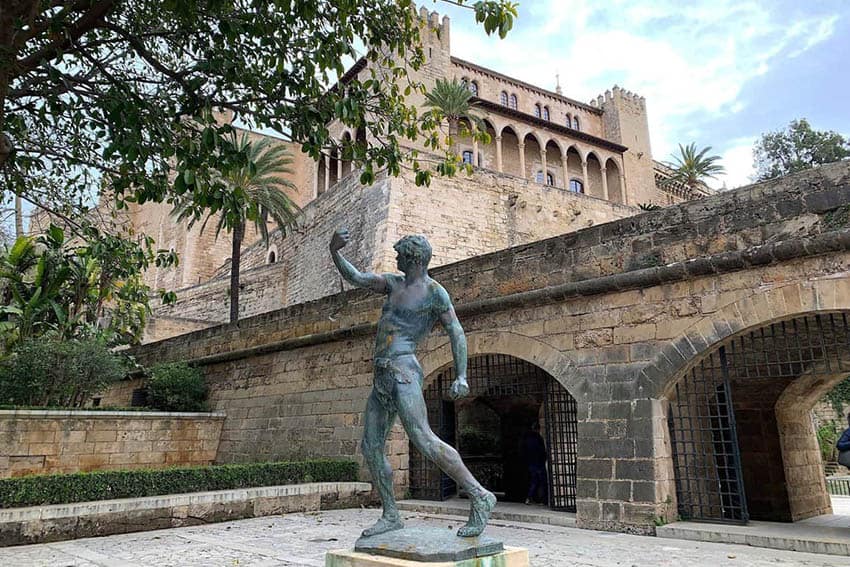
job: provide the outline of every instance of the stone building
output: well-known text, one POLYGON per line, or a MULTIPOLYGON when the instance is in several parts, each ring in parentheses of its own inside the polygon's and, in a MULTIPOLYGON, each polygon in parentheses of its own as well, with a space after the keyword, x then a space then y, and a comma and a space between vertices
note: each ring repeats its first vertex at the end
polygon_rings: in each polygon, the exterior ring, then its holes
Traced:
MULTIPOLYGON (((340 159, 342 145, 367 142, 365 133, 334 123, 327 125, 334 143, 317 162, 295 151, 296 202, 304 207, 299 228, 285 238, 275 233, 268 245, 259 241, 244 252, 241 317, 316 299, 340 290, 340 282, 324 258, 325 245, 334 229, 344 225, 352 231, 358 248, 350 252, 359 266, 379 272, 394 269, 392 244, 405 233, 426 233, 434 247, 434 267, 519 244, 530 242, 636 214, 639 204, 667 205, 707 195, 710 191, 661 182, 670 177, 670 170, 652 159, 645 99, 616 86, 587 104, 535 86, 451 55, 450 20, 422 9, 420 17, 426 61, 411 77, 431 89, 438 78, 456 78, 468 86, 491 138, 488 145, 461 136, 456 148, 463 161, 473 165, 473 174, 460 173, 454 178, 436 177, 428 188, 416 187, 408 173, 396 178, 381 177, 369 187, 360 186, 357 164, 340 159)), ((178 305, 159 308, 148 330, 149 341, 227 320, 229 241, 176 227, 162 206, 145 207, 134 216, 134 224, 154 235, 161 247, 176 247, 184 262, 175 270, 151 270, 151 284, 177 288, 178 305)), ((361 58, 340 79, 342 83, 370 74, 369 63, 361 58)), ((425 97, 415 91, 408 100, 420 105, 425 97)), ((424 152, 422 145, 410 140, 407 145, 424 152)))
MULTIPOLYGON (((831 512, 811 410, 821 398, 850 372, 850 164, 843 162, 795 175, 481 255, 438 267, 431 274, 449 290, 468 338, 470 399, 455 404, 444 392, 452 379, 452 352, 446 335, 435 330, 420 350, 425 397, 432 426, 443 438, 455 440, 476 471, 505 500, 515 499, 522 477, 516 466, 517 437, 534 419, 541 423, 549 453, 550 508, 575 513, 578 527, 649 533, 660 523, 682 519, 742 524, 752 520, 792 522, 831 512), (491 437, 474 439, 464 428, 475 419, 486 425, 491 437)), ((211 387, 211 406, 225 414, 216 462, 235 462, 312 457, 360 457, 361 414, 372 383, 372 344, 383 297, 360 290, 322 290, 318 299, 141 346, 133 353, 142 364, 185 359, 202 368, 211 387)), ((388 450, 398 492, 433 499, 452 497, 457 490, 417 455, 397 423, 390 435, 388 450)), ((392 201, 395 194, 383 181, 362 193, 392 201)), ((313 265, 327 261, 326 241, 320 239, 313 265)), ((379 220, 387 226, 402 222, 391 210, 379 220)), ((376 201, 370 211, 386 210, 386 205, 376 201)), ((346 194, 338 189, 318 199, 346 194)))

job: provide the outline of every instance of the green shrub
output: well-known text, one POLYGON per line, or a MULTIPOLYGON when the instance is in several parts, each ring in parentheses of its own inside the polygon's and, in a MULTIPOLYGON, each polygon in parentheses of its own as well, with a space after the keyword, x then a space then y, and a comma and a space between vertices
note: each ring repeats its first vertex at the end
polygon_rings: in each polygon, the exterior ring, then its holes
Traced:
POLYGON ((298 462, 277 462, 162 469, 152 470, 143 469, 48 475, 40 475, 0 480, 0 508, 7 508, 162 495, 315 482, 340 482, 357 480, 358 466, 355 462, 343 460, 315 460, 298 462))
POLYGON ((0 365, 0 404, 22 406, 45 406, 78 407, 88 398, 124 376, 127 370, 124 359, 114 354, 98 339, 74 340, 60 340, 53 338, 42 337, 22 342, 0 365))
POLYGON ((208 390, 202 373, 199 369, 191 367, 185 363, 169 363, 154 366, 150 370, 150 375, 147 385, 148 405, 156 409, 164 411, 206 411, 208 390))
POLYGON ((816 433, 817 438, 823 462, 831 462, 837 460, 837 451, 835 447, 839 434, 834 423, 831 422, 819 427, 816 433))
POLYGON ((156 412, 156 409, 144 406, 87 406, 70 408, 66 406, 32 406, 22 405, 0 404, 0 410, 61 410, 90 411, 98 411, 105 412, 109 411, 134 412, 156 412))

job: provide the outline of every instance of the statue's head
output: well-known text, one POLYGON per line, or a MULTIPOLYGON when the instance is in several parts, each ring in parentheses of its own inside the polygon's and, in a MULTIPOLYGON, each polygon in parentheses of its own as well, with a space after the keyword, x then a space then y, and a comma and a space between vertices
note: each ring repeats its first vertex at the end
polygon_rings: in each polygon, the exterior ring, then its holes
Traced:
POLYGON ((422 235, 410 235, 402 238, 393 246, 397 253, 397 266, 399 270, 406 273, 410 266, 417 265, 423 268, 427 268, 431 258, 432 252, 431 246, 426 238, 422 235))

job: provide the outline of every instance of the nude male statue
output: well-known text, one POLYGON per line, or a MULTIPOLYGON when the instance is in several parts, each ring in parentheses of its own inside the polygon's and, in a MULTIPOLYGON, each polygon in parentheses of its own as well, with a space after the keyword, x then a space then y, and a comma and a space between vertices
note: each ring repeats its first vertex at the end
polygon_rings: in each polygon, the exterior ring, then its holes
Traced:
POLYGON ((465 466, 456 450, 438 438, 429 426, 423 392, 423 372, 414 353, 418 343, 428 335, 438 319, 449 335, 457 378, 450 389, 454 400, 468 394, 466 339, 447 292, 441 285, 429 277, 427 267, 431 257, 431 247, 424 235, 405 236, 394 245, 397 255, 397 267, 405 275, 361 273, 341 255, 340 251, 349 241, 349 232, 343 229, 335 232, 330 243, 330 250, 335 265, 344 278, 354 285, 387 295, 378 324, 374 355, 374 384, 364 412, 364 434, 361 447, 383 505, 383 516, 371 527, 362 532, 364 537, 403 528, 393 493, 392 470, 384 452, 386 437, 398 415, 411 441, 425 457, 434 462, 471 496, 470 520, 456 532, 459 537, 473 537, 482 534, 497 499, 477 481, 465 466))

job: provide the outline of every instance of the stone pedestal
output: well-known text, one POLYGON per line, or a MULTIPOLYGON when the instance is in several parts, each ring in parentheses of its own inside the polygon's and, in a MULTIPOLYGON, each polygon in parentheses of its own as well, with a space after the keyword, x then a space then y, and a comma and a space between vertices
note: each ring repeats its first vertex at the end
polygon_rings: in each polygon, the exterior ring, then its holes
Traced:
POLYGON ((504 550, 502 542, 485 535, 474 537, 458 537, 454 530, 429 527, 409 527, 369 537, 361 537, 356 541, 354 551, 362 553, 385 556, 414 561, 433 563, 438 562, 454 562, 497 554, 504 550))
POLYGON ((325 557, 325 567, 529 567, 529 558, 527 549, 507 547, 497 554, 457 561, 424 562, 369 554, 347 550, 329 551, 325 557))
POLYGON ((505 548, 501 541, 485 536, 462 538, 457 536, 454 530, 426 527, 410 527, 370 537, 362 537, 357 540, 354 551, 345 550, 333 551, 326 554, 325 567, 528 567, 529 563, 527 549, 505 548))

